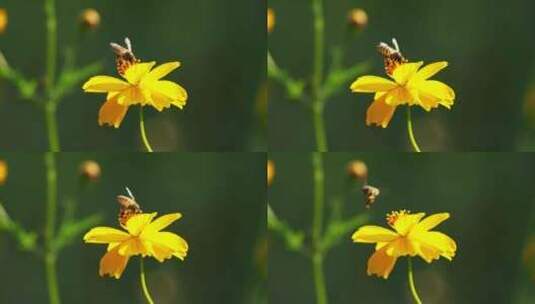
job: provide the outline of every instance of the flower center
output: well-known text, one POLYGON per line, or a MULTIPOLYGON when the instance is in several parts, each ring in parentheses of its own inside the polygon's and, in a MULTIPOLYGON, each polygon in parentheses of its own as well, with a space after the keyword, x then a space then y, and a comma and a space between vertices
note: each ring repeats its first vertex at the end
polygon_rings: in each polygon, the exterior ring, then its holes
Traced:
POLYGON ((408 210, 403 209, 403 210, 396 211, 392 211, 392 212, 387 214, 386 217, 387 224, 393 227, 395 223, 399 218, 400 217, 404 215, 410 214, 410 211, 408 210))

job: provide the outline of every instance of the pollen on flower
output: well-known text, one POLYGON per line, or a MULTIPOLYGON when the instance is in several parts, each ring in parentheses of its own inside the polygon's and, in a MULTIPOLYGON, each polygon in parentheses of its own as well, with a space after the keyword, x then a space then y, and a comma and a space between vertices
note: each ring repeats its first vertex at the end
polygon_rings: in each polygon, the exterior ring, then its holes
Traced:
POLYGON ((400 216, 410 214, 410 211, 405 209, 404 209, 397 211, 393 211, 387 214, 386 217, 386 222, 392 227, 400 216))

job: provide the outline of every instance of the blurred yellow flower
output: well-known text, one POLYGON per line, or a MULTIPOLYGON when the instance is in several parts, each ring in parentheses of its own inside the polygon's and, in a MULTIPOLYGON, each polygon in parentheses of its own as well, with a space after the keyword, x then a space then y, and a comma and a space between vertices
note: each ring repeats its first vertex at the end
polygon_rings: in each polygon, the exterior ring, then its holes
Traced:
POLYGON ((174 233, 160 231, 175 221, 181 218, 181 213, 176 213, 164 215, 153 221, 157 213, 143 213, 132 216, 126 223, 125 228, 127 232, 117 229, 109 227, 97 227, 90 230, 83 238, 86 243, 107 244, 107 253, 101 258, 99 272, 100 276, 108 275, 117 279, 120 278, 131 256, 141 255, 143 257, 151 256, 161 262, 174 256, 182 260, 186 257, 188 249, 188 244, 184 239, 174 233))
POLYGON ((274 10, 270 8, 268 8, 267 11, 267 29, 268 33, 271 33, 273 30, 275 26, 276 19, 274 10))
POLYGON ((151 106, 160 111, 173 105, 181 109, 185 106, 188 95, 185 89, 181 86, 174 82, 161 79, 180 66, 180 62, 170 62, 160 65, 153 69, 155 62, 135 63, 128 67, 122 76, 127 81, 109 76, 95 76, 89 79, 83 86, 84 91, 90 93, 107 93, 107 97, 106 101, 100 109, 99 114, 99 125, 108 124, 118 129, 130 105, 151 106))
POLYGON ((6 9, 2 8, 0 8, 0 34, 4 33, 6 28, 7 28, 8 20, 8 14, 6 9))
POLYGON ((383 227, 372 225, 367 225, 360 228, 353 234, 352 238, 354 242, 361 243, 376 243, 375 252, 368 260, 367 272, 368 276, 374 274, 386 280, 393 269, 398 257, 403 256, 414 256, 418 255, 428 263, 440 258, 441 256, 451 261, 454 256, 457 248, 455 241, 445 234, 431 230, 442 222, 449 218, 449 213, 440 213, 429 216, 422 220, 426 213, 411 214, 407 211, 403 210, 390 213, 387 217, 387 222, 395 231, 383 227))
POLYGON ((405 63, 400 64, 393 72, 391 77, 394 81, 381 77, 368 75, 357 78, 350 87, 353 93, 375 93, 374 101, 367 110, 366 125, 375 124, 387 128, 397 106, 405 104, 409 106, 417 105, 428 111, 441 105, 450 109, 454 102, 455 97, 455 93, 453 89, 444 83, 437 81, 428 79, 449 65, 445 61, 429 64, 422 68, 423 62, 405 63))
POLYGON ((270 186, 275 176, 275 165, 273 161, 272 160, 268 160, 267 163, 267 185, 270 186))
POLYGON ((5 183, 7 179, 8 173, 8 166, 6 162, 2 160, 0 160, 0 185, 6 184, 5 183))

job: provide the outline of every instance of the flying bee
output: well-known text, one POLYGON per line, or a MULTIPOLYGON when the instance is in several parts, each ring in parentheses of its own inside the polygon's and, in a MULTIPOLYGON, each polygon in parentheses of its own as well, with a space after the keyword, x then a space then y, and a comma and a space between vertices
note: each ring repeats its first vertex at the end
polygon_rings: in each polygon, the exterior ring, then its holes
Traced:
POLYGON ((111 48, 116 55, 116 66, 117 70, 120 75, 124 75, 126 70, 132 65, 136 63, 140 62, 140 60, 136 58, 132 50, 131 42, 129 38, 125 38, 124 42, 126 47, 124 47, 116 43, 110 43, 111 48))
POLYGON ((380 42, 377 47, 378 52, 383 56, 384 60, 385 71, 387 75, 392 76, 394 70, 400 65, 409 61, 401 54, 397 41, 393 37, 392 42, 394 47, 389 46, 388 43, 380 42))
POLYGON ((128 220, 134 215, 142 213, 142 211, 139 205, 136 201, 132 193, 128 187, 126 189, 128 196, 122 195, 118 195, 116 199, 120 205, 120 209, 118 217, 118 220, 121 226, 125 227, 128 220))
POLYGON ((362 191, 364 195, 365 199, 365 206, 366 208, 370 208, 372 204, 376 201, 377 198, 380 194, 380 190, 377 188, 366 184, 362 187, 362 191))

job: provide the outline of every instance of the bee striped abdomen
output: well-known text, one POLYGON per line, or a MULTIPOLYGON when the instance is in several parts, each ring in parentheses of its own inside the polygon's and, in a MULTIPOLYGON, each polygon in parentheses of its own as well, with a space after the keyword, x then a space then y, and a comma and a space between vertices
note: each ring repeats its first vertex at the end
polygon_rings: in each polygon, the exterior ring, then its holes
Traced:
POLYGON ((397 50, 391 47, 387 43, 381 42, 377 47, 378 52, 384 57, 384 61, 385 71, 387 75, 391 76, 396 68, 400 65, 409 61, 397 50))

